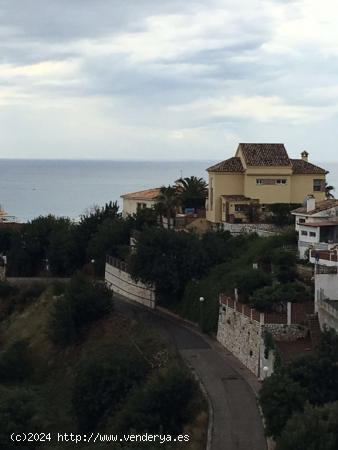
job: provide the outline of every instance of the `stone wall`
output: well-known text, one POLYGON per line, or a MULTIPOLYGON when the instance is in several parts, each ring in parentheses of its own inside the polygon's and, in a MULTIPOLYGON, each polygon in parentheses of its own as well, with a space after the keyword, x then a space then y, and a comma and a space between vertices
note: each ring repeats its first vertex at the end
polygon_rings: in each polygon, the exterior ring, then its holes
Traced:
POLYGON ((154 309, 156 305, 156 297, 154 288, 133 280, 127 270, 127 266, 124 264, 119 264, 115 259, 111 258, 106 262, 105 273, 105 281, 108 287, 118 294, 150 308, 154 309))
POLYGON ((275 357, 274 351, 265 352, 265 331, 270 332, 276 341, 289 342, 297 341, 306 337, 308 331, 304 324, 306 315, 313 312, 313 303, 295 304, 288 303, 286 312, 278 313, 261 313, 231 298, 220 295, 220 304, 217 340, 259 378, 262 379, 272 374, 275 357), (297 318, 298 323, 294 323, 297 318))
POLYGON ((260 374, 259 365, 262 342, 262 324, 259 322, 250 318, 238 311, 226 305, 222 305, 220 310, 217 337, 217 340, 235 356, 251 371, 258 377, 260 374))
POLYGON ((303 339, 306 337, 308 330, 304 326, 295 324, 290 325, 280 324, 264 324, 264 330, 269 331, 277 341, 284 342, 291 342, 295 341, 299 339, 303 339))
POLYGON ((223 222, 222 225, 223 229, 230 232, 234 235, 243 234, 256 233, 260 236, 265 237, 272 236, 280 233, 281 231, 279 228, 272 224, 262 223, 253 224, 249 223, 233 223, 223 222))

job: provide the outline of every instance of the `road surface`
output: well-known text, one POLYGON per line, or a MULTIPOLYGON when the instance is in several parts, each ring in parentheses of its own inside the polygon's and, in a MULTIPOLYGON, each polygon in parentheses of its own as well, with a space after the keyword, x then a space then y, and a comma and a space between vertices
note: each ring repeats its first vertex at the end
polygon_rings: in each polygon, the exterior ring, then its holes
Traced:
POLYGON ((207 392, 213 408, 213 424, 211 446, 211 450, 266 450, 266 442, 261 418, 257 404, 256 395, 244 376, 243 368, 239 365, 234 369, 234 358, 226 352, 213 345, 208 337, 202 335, 195 330, 178 321, 163 316, 139 306, 115 297, 115 306, 118 311, 140 321, 148 323, 161 331, 170 341, 174 343, 182 357, 194 370, 203 384, 207 392))

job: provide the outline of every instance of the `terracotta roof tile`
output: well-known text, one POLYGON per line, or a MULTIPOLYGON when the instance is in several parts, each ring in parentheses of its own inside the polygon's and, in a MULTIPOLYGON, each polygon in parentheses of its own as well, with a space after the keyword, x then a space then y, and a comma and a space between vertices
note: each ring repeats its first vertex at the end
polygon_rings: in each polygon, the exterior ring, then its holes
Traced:
POLYGON ((290 166, 291 163, 286 150, 284 144, 278 143, 240 143, 239 147, 242 151, 245 161, 248 166, 290 166))
POLYGON ((209 172, 236 172, 243 173, 244 169, 241 161, 239 157, 232 157, 230 158, 210 167, 206 170, 209 172))
POLYGON ((329 209, 333 207, 338 207, 338 199, 329 199, 321 201, 315 203, 315 209, 311 210, 312 211, 307 212, 307 206, 303 206, 292 211, 292 213, 297 214, 301 214, 312 215, 329 209))
POLYGON ((329 172, 324 169, 320 168, 320 167, 308 162, 301 159, 291 159, 292 169, 293 167, 293 173, 298 174, 326 174, 329 172))
POLYGON ((160 192, 160 188, 152 188, 154 189, 150 189, 131 193, 126 193, 128 194, 121 195, 121 198, 139 200, 154 200, 159 196, 160 192))

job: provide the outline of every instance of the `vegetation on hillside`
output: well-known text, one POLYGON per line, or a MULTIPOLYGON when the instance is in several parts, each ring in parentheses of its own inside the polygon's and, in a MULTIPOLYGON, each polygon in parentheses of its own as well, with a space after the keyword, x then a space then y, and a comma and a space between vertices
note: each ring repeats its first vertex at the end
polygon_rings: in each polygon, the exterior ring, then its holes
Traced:
POLYGON ((337 403, 338 399, 338 335, 332 330, 323 333, 320 345, 314 353, 298 358, 288 365, 279 367, 272 376, 265 380, 260 395, 260 402, 265 418, 267 434, 277 440, 277 450, 306 450, 311 449, 336 450, 338 441, 337 403))
MULTIPOLYGON (((184 448, 201 450, 204 446, 207 417, 205 401, 189 371, 185 369, 175 350, 167 344, 149 324, 141 324, 118 313, 111 306, 111 299, 102 286, 77 274, 68 285, 58 285, 40 292, 40 296, 11 311, 0 323, 2 350, 0 354, 0 420, 2 425, 0 435, 0 448, 17 448, 9 439, 11 432, 27 432, 52 433, 53 439, 44 443, 33 443, 19 448, 58 449, 73 448, 71 443, 56 443, 55 433, 78 433, 99 432, 107 434, 124 433, 189 434, 192 442, 184 444, 184 448), (55 334, 55 330, 62 330, 60 342, 59 331, 55 334)), ((100 444, 90 445, 80 444, 78 448, 110 448, 111 444, 100 444)), ((0 303, 6 300, 1 293, 6 292, 7 286, 0 283, 0 303)), ((182 447, 163 444, 160 448, 169 449, 182 447)), ((146 449, 156 448, 153 443, 141 445, 146 449)), ((21 289, 16 287, 16 294, 21 295, 21 289)))

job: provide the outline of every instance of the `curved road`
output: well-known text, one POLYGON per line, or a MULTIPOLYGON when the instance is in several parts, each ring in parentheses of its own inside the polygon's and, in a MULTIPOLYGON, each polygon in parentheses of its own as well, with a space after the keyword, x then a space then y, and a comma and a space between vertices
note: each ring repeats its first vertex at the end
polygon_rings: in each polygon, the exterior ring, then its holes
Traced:
POLYGON ((146 322, 159 329, 166 338, 173 342, 184 359, 194 370, 202 382, 207 392, 213 408, 213 424, 211 450, 267 450, 262 422, 254 392, 246 380, 247 376, 243 376, 245 369, 238 364, 230 354, 213 344, 209 338, 200 334, 193 329, 176 320, 165 317, 143 307, 124 300, 115 296, 115 309, 122 313, 136 318, 142 322, 146 322))

